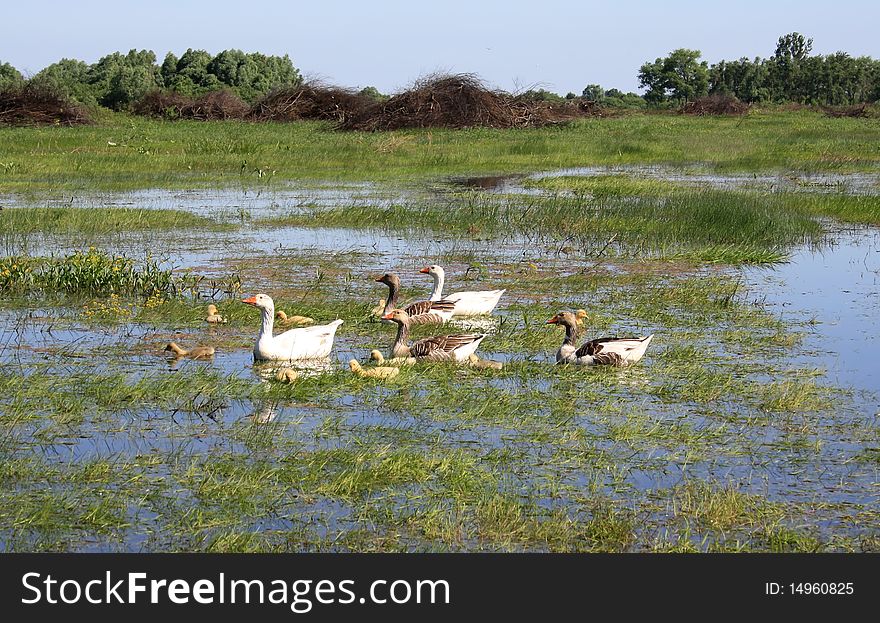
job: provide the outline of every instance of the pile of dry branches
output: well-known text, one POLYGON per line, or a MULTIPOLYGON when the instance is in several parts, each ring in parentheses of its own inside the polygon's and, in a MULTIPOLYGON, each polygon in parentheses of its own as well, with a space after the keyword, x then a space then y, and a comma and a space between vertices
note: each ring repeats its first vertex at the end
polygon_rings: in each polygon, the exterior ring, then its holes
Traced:
POLYGON ((13 86, 0 91, 0 124, 19 125, 62 125, 71 126, 91 123, 91 117, 87 110, 80 105, 72 102, 66 97, 48 88, 28 83, 23 86, 13 86))
POLYGON ((249 108, 247 104, 231 91, 221 90, 194 97, 185 96, 172 91, 154 91, 146 95, 134 104, 132 111, 136 114, 175 120, 182 119, 206 121, 215 120, 242 119, 248 114, 249 108))
POLYGON ((716 93, 708 96, 699 98, 691 102, 686 103, 681 109, 681 113, 685 114, 701 116, 710 115, 742 115, 748 112, 750 106, 732 95, 716 93))
POLYGON ((867 118, 871 116, 869 109, 867 104, 863 103, 863 104, 847 106, 821 107, 826 117, 841 118, 847 117, 854 118, 867 118))
POLYGON ((277 89, 255 103, 248 116, 256 121, 295 121, 303 119, 332 121, 344 124, 351 116, 360 114, 364 109, 374 103, 373 99, 350 90, 337 87, 329 87, 316 84, 305 84, 300 86, 277 89))
POLYGON ((383 102, 376 102, 351 115, 338 126, 341 130, 372 131, 392 130, 404 128, 453 128, 486 127, 497 128, 536 127, 569 120, 584 115, 584 111, 574 104, 552 105, 546 102, 536 102, 514 97, 506 92, 488 90, 479 79, 470 74, 430 76, 420 80, 409 89, 398 94, 383 102))

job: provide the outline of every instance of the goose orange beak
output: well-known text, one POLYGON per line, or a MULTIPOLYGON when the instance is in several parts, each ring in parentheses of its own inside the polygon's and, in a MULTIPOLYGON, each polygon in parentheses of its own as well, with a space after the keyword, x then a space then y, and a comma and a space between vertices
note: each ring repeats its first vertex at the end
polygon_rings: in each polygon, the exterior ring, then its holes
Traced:
POLYGON ((386 319, 391 320, 392 318, 393 312, 390 312, 382 316, 382 319, 386 319))
POLYGON ((384 276, 380 276, 382 277, 378 277, 373 281, 378 282, 383 282, 383 280, 384 276))
POLYGON ((551 318, 552 319, 547 320, 545 324, 557 324, 558 322, 558 315, 556 315, 551 318))
POLYGON ((244 303, 252 305, 256 305, 256 297, 254 296, 250 296, 252 297, 246 298, 241 300, 242 303, 244 303))
POLYGON ((425 267, 421 269, 418 272, 428 274, 430 271, 428 267, 425 267))

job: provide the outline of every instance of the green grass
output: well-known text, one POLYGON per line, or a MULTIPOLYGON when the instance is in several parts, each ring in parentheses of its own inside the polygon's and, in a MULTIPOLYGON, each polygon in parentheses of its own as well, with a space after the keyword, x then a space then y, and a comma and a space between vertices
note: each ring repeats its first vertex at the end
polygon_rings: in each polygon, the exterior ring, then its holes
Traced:
POLYGON ((498 198, 479 194, 466 195, 458 201, 396 205, 386 208, 375 206, 345 206, 327 209, 322 208, 256 221, 261 226, 348 227, 396 231, 417 231, 476 237, 486 236, 499 237, 517 234, 527 239, 558 243, 560 251, 588 257, 598 253, 737 264, 746 263, 772 263, 785 258, 785 249, 794 244, 819 239, 823 228, 794 197, 737 192, 691 190, 659 197, 628 197, 606 196, 593 199, 559 197, 498 198))
MULTIPOLYGON (((131 320, 150 328, 145 340, 107 332, 104 319, 75 314, 51 320, 55 329, 82 325, 105 337, 94 344, 64 345, 0 365, 0 516, 5 520, 4 543, 8 550, 127 549, 134 543, 150 551, 639 551, 860 551, 866 524, 812 529, 818 518, 835 519, 870 510, 858 505, 829 510, 822 502, 786 504, 784 491, 762 494, 728 475, 745 462, 750 473, 765 475, 766 462, 793 472, 819 464, 828 471, 873 465, 875 455, 826 451, 826 440, 845 437, 868 449, 877 444, 869 424, 845 418, 846 394, 832 394, 813 372, 790 366, 788 325, 753 304, 737 278, 726 274, 632 272, 564 273, 540 266, 529 280, 512 280, 503 323, 486 341, 485 355, 516 353, 501 372, 479 371, 446 364, 406 367, 392 383, 369 382, 341 369, 284 386, 241 367, 260 319, 254 310, 230 299, 219 303, 228 325, 204 328, 202 303, 180 298, 147 308, 137 298, 120 297, 120 305, 135 304, 131 320), (550 311, 573 302, 589 310, 589 335, 663 325, 645 362, 629 370, 561 368, 547 361, 562 340, 559 331, 543 324, 550 311), (214 363, 185 362, 169 372, 160 350, 170 335, 185 342, 208 341, 219 348, 214 363), (633 475, 663 480, 682 471, 687 482, 671 488, 644 486, 633 475), (282 414, 269 424, 250 417, 269 406, 282 414), (732 359, 717 348, 723 342, 740 354, 732 359), (735 347, 749 337, 751 349, 735 347)), ((365 359, 369 347, 389 345, 390 331, 367 317, 372 283, 353 279, 331 254, 323 278, 281 290, 279 303, 323 318, 337 311, 346 318, 337 346, 365 359)), ((507 279, 517 267, 495 263, 485 266, 492 279, 507 279)), ((241 264, 243 280, 267 265, 241 264)))
MULTIPOLYGON (((297 551, 870 551, 878 515, 870 503, 877 457, 877 423, 858 412, 856 396, 839 390, 801 358, 813 356, 804 326, 759 305, 735 268, 708 265, 782 261, 792 245, 821 239, 824 218, 876 223, 876 198, 799 193, 771 194, 702 190, 609 175, 582 184, 579 177, 539 185, 578 192, 523 198, 462 191, 385 209, 349 205, 249 223, 260 234, 280 225, 364 228, 403 238, 413 232, 502 240, 538 251, 525 261, 464 248, 439 254, 456 289, 508 288, 494 329, 480 350, 485 357, 507 361, 500 372, 438 364, 407 367, 390 383, 358 378, 344 367, 345 360, 391 344, 392 331, 370 316, 370 308, 386 291, 370 279, 380 259, 368 250, 326 252, 287 248, 212 261, 210 277, 167 271, 148 256, 142 262, 97 249, 53 258, 16 257, 0 259, 1 314, 7 328, 0 352, 0 540, 5 550, 297 551), (279 308, 325 321, 341 316, 334 370, 286 384, 275 382, 271 364, 251 367, 250 351, 261 317, 238 300, 243 288, 270 292, 279 308), (627 369, 586 369, 552 364, 563 335, 545 322, 553 312, 586 308, 585 336, 653 332, 656 337, 643 363, 627 369), (170 339, 216 346, 214 361, 168 364, 161 349, 170 339), (211 295, 228 323, 208 327, 199 293, 211 295)), ((33 194, 156 187, 241 186, 271 187, 282 180, 372 179, 401 185, 439 176, 546 169, 572 165, 699 162, 717 170, 877 170, 876 121, 823 119, 813 113, 757 114, 741 119, 701 119, 663 115, 591 120, 568 127, 529 131, 419 131, 369 135, 335 133, 318 124, 164 123, 111 114, 92 128, 0 129, 0 193, 33 194)), ((220 227, 174 211, 5 208, 0 214, 5 233, 85 234, 220 227)), ((382 262, 405 276, 408 296, 428 291, 416 252, 382 262)), ((417 335, 462 329, 418 327, 417 335)))
POLYGON ((26 292, 39 291, 50 294, 59 293, 78 295, 98 294, 106 298, 124 294, 135 294, 147 297, 176 297, 195 288, 195 282, 185 274, 175 274, 173 270, 164 268, 148 255, 141 263, 121 255, 110 254, 92 247, 87 251, 78 251, 65 257, 32 258, 24 256, 0 258, 0 292, 21 294, 26 292))
POLYGON ((539 188, 546 191, 570 191, 574 193, 590 195, 596 198, 631 196, 656 196, 667 195, 681 189, 681 186, 664 180, 639 178, 626 175, 597 175, 593 176, 564 176, 544 178, 535 180, 525 180, 524 187, 539 188))
POLYGON ((574 166, 645 164, 689 165, 698 162, 722 171, 766 171, 770 170, 845 171, 876 170, 880 156, 880 120, 829 119, 814 111, 795 112, 755 112, 743 118, 692 117, 681 115, 638 115, 580 121, 569 126, 521 130, 418 130, 371 134, 336 132, 319 123, 283 124, 168 122, 108 113, 97 125, 74 128, 0 128, 0 193, 33 193, 66 191, 123 190, 154 187, 177 188, 224 185, 266 186, 281 180, 372 180, 401 181, 436 177, 549 170, 574 166))

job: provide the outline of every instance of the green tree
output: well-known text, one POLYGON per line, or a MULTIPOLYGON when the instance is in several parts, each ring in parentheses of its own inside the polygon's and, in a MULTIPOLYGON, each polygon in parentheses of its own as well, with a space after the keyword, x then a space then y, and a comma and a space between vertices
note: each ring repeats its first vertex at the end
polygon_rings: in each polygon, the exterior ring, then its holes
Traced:
POLYGON ((814 72, 817 67, 809 62, 809 55, 812 49, 812 39, 808 39, 799 33, 794 32, 779 37, 774 54, 769 61, 768 65, 769 73, 769 86, 774 100, 780 102, 791 101, 804 103, 810 101, 810 88, 806 88, 810 80, 817 77, 814 72), (808 71, 806 77, 801 75, 805 65, 814 71, 808 71))
POLYGON ((190 48, 175 62, 174 54, 169 54, 163 62, 162 73, 165 87, 185 95, 199 95, 206 92, 220 90, 224 84, 208 71, 208 66, 211 62, 212 58, 209 52, 202 50, 194 50, 190 48))
POLYGON ((767 85, 768 70, 766 61, 757 57, 753 60, 744 57, 734 61, 721 61, 710 68, 709 75, 709 93, 724 93, 733 95, 742 101, 751 103, 765 101, 770 98, 770 92, 767 85))
POLYGON ((582 97, 587 100, 599 102, 604 98, 605 93, 603 89, 600 85, 596 84, 589 84, 583 89, 582 93, 582 97))
POLYGON ((98 104, 94 89, 88 80, 89 65, 82 61, 65 58, 48 66, 39 72, 32 78, 33 82, 57 92, 81 103, 92 105, 98 104))
POLYGON ((629 92, 625 93, 615 88, 605 91, 602 101, 603 106, 614 108, 633 109, 644 109, 647 105, 645 98, 638 94, 633 92, 629 92))
POLYGON ((89 67, 86 78, 92 89, 99 104, 106 107, 116 109, 124 108, 150 91, 163 86, 162 77, 156 62, 156 54, 148 50, 130 50, 126 55, 116 52, 103 57, 95 64, 89 67))
POLYGON ((665 58, 658 58, 653 62, 645 62, 639 70, 639 86, 647 89, 645 99, 652 103, 660 104, 672 99, 681 104, 707 94, 709 73, 706 61, 700 61, 701 51, 681 48, 673 51, 665 58))
POLYGON ((207 71, 216 77, 219 82, 236 90, 243 99, 252 101, 274 89, 284 86, 292 86, 301 83, 301 76, 288 56, 269 56, 258 53, 247 53, 233 49, 223 51, 214 57, 207 66, 207 71))
POLYGON ((367 86, 359 91, 359 95, 363 96, 379 101, 383 101, 389 99, 389 96, 382 94, 376 87, 372 86, 367 86))
POLYGON ((10 87, 21 85, 24 81, 21 73, 9 63, 0 63, 0 91, 10 87))

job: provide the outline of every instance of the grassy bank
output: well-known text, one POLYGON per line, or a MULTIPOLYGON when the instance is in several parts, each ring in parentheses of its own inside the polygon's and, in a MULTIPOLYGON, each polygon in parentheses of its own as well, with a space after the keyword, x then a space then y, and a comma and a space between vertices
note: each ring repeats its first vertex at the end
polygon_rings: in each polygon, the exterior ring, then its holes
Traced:
POLYGON ((217 185, 259 186, 282 180, 375 180, 398 181, 444 176, 533 171, 575 166, 640 164, 705 165, 720 171, 766 171, 770 170, 845 171, 876 170, 880 157, 880 120, 831 119, 810 111, 791 112, 754 112, 743 118, 717 118, 676 115, 642 115, 583 120, 567 126, 524 130, 421 130, 371 134, 334 132, 318 122, 289 124, 225 122, 166 122, 108 113, 97 125, 73 128, 0 128, 0 193, 38 193, 47 191, 118 190, 155 187, 178 188, 217 185))

